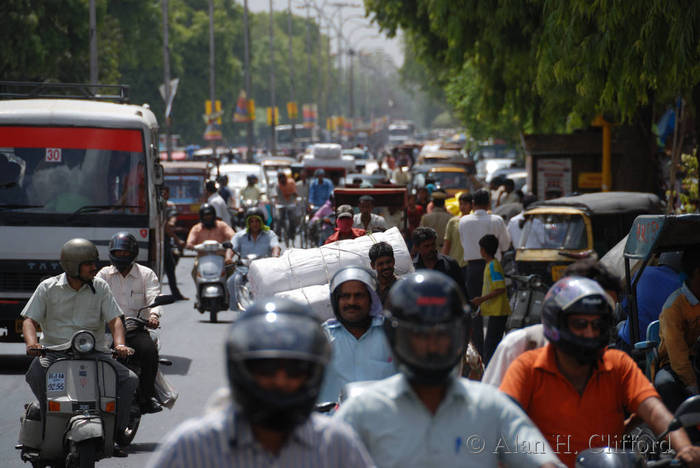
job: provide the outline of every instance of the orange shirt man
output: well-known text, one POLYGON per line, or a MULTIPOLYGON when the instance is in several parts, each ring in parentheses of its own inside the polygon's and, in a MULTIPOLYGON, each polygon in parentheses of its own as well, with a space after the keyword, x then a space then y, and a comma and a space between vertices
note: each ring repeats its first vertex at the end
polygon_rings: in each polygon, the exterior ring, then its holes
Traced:
MULTIPOLYGON (((547 439, 553 449, 567 466, 574 467, 577 454, 588 448, 611 446, 623 449, 634 449, 632 441, 624 436, 625 413, 636 413, 657 435, 665 430, 673 417, 664 406, 654 388, 629 356, 621 351, 605 349, 612 329, 612 300, 595 281, 580 277, 567 277, 554 284, 545 297, 542 314, 545 335, 550 342, 545 347, 524 353, 514 361, 508 369, 499 388, 517 401, 547 439)), ((671 445, 690 466, 697 466, 700 462, 700 449, 692 446, 684 429, 670 433, 671 445)))
POLYGON ((526 352, 511 364, 499 389, 515 399, 538 427, 563 462, 572 467, 575 463, 576 454, 588 448, 615 445, 622 447, 625 412, 637 412, 641 403, 650 397, 659 398, 658 394, 630 357, 622 351, 608 350, 604 353, 601 362, 594 368, 583 393, 579 393, 558 368, 555 348, 550 342, 545 347, 526 352))

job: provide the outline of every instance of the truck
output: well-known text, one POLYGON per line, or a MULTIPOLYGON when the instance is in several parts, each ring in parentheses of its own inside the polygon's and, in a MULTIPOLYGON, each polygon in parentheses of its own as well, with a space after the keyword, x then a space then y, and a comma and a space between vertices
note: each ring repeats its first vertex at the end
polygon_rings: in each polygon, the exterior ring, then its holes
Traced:
POLYGON ((396 121, 389 125, 388 130, 389 135, 388 137, 389 141, 388 142, 391 147, 397 146, 405 143, 408 141, 413 139, 415 131, 415 124, 410 121, 396 121))
POLYGON ((62 245, 71 238, 85 238, 94 243, 98 249, 101 267, 108 263, 108 243, 115 232, 128 231, 136 237, 139 245, 138 262, 151 268, 160 276, 162 268, 164 206, 160 193, 164 175, 158 157, 158 126, 156 118, 147 105, 128 105, 128 85, 100 85, 0 82, 0 341, 21 341, 21 322, 19 314, 42 279, 62 273, 59 258, 62 245))
POLYGON ((294 157, 293 151, 302 151, 312 144, 320 141, 319 136, 319 127, 309 127, 299 124, 294 124, 294 138, 292 135, 292 124, 278 125, 275 127, 276 147, 278 153, 285 155, 294 157))

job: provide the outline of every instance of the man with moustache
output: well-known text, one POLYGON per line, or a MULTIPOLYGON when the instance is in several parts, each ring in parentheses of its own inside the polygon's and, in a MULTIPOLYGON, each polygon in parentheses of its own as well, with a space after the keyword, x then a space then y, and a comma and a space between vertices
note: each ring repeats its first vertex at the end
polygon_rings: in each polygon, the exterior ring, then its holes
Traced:
POLYGON ((437 241, 437 234, 435 230, 429 227, 418 227, 413 234, 413 243, 416 255, 413 261, 414 267, 417 270, 425 269, 436 270, 452 278, 458 285, 462 293, 466 295, 466 291, 462 272, 456 260, 438 252, 436 243, 437 241))
POLYGON ((336 318, 326 321, 323 325, 333 348, 333 357, 327 368, 318 402, 338 401, 342 388, 349 382, 383 379, 396 373, 391 351, 382 328, 383 321, 381 317, 382 306, 375 289, 375 281, 371 273, 362 267, 351 266, 339 270, 332 278, 330 283, 331 303, 336 318))
POLYGON ((376 291, 381 301, 382 305, 384 305, 390 289, 397 279, 394 269, 395 265, 395 260, 392 246, 386 242, 381 241, 375 244, 369 249, 369 255, 371 267, 375 270, 377 277, 377 287, 376 291))

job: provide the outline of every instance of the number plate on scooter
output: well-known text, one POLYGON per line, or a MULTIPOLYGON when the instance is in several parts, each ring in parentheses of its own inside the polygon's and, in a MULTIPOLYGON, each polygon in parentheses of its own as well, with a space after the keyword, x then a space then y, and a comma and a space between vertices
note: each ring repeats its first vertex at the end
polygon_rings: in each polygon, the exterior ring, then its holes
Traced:
POLYGON ((56 373, 47 373, 47 392, 61 392, 65 391, 65 373, 61 372, 56 373))
POLYGON ((91 410, 95 410, 96 408, 96 404, 93 400, 93 402, 73 402, 72 407, 72 411, 74 412, 78 412, 91 410))

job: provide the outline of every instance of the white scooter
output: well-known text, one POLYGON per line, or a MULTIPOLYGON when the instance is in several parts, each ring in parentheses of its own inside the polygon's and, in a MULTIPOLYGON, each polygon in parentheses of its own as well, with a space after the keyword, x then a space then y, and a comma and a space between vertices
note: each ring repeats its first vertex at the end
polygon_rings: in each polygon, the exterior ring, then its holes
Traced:
POLYGON ((21 451, 21 458, 35 467, 42 467, 48 465, 85 468, 94 467, 95 461, 112 456, 115 441, 117 398, 117 372, 103 353, 95 352, 95 337, 92 332, 83 330, 75 333, 70 341, 59 345, 42 347, 42 354, 51 351, 64 353, 65 357, 59 358, 48 367, 46 375, 46 414, 43 421, 38 401, 25 404, 25 414, 21 417, 19 444, 15 447, 21 451))
POLYGON ((247 276, 251 263, 259 257, 254 254, 249 254, 246 258, 241 257, 237 263, 234 275, 234 289, 236 296, 236 301, 235 305, 240 313, 245 310, 253 301, 252 293, 248 287, 248 280, 247 276))
POLYGON ((229 295, 226 286, 227 270, 234 267, 224 264, 226 250, 232 247, 230 242, 221 243, 212 240, 208 240, 194 247, 198 257, 198 263, 195 282, 196 290, 196 299, 195 308, 201 313, 210 312, 210 322, 217 323, 217 312, 229 309, 229 295))

